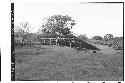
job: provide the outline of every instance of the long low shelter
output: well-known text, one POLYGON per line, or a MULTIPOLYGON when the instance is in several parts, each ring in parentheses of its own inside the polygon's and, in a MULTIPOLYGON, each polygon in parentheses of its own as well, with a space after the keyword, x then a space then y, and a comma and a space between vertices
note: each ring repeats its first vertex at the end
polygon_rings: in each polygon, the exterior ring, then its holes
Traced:
POLYGON ((55 41, 56 43, 56 45, 58 45, 58 41, 61 40, 69 40, 70 42, 69 43, 71 48, 71 41, 72 41, 76 38, 62 38, 58 37, 56 38, 41 38, 41 39, 45 44, 46 39, 47 40, 49 41, 49 45, 52 45, 52 41, 55 41))

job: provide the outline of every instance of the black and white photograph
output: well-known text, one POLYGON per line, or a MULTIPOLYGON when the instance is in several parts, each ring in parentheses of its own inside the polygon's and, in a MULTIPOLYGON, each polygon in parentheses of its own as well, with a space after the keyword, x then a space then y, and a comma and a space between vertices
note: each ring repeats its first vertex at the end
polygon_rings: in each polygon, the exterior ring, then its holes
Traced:
POLYGON ((0 82, 1 80, 1 46, 0 48, 0 82))
POLYGON ((11 80, 14 81, 124 81, 124 18, 124 2, 71 2, 59 3, 55 2, 51 3, 34 3, 31 2, 27 3, 11 3, 11 80))

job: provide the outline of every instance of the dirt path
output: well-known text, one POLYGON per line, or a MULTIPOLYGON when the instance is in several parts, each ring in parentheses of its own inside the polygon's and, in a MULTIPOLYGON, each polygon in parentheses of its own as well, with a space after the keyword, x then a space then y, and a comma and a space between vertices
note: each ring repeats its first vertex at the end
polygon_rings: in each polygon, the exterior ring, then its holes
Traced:
POLYGON ((99 51, 105 54, 115 54, 117 52, 112 48, 108 46, 102 45, 91 44, 93 45, 100 49, 102 51, 99 51))

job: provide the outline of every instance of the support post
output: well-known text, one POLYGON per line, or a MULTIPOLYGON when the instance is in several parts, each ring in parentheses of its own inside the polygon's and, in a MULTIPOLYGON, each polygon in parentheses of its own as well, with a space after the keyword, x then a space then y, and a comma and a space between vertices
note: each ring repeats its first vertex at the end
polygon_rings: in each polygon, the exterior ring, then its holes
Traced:
POLYGON ((50 39, 50 46, 51 44, 51 37, 50 39))
POLYGON ((45 44, 45 39, 43 39, 44 41, 45 44))
POLYGON ((70 48, 71 46, 71 41, 70 43, 70 48))
POLYGON ((58 36, 56 40, 56 44, 58 47, 58 42, 59 38, 58 36))

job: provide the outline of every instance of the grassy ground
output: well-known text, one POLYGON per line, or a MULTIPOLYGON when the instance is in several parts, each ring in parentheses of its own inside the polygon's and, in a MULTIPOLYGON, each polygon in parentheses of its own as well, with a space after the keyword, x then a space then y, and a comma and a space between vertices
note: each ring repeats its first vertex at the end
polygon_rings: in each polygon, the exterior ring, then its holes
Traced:
POLYGON ((115 81, 122 81, 123 79, 123 51, 117 51, 111 50, 113 51, 108 51, 109 49, 106 51, 106 49, 102 49, 101 51, 96 53, 92 53, 92 51, 84 52, 83 51, 79 52, 73 49, 68 47, 50 46, 45 46, 35 45, 37 46, 30 47, 26 47, 26 46, 18 48, 16 46, 15 51, 15 79, 18 80, 32 80, 51 81, 93 81, 97 80, 100 81, 110 81, 108 80, 115 81))

